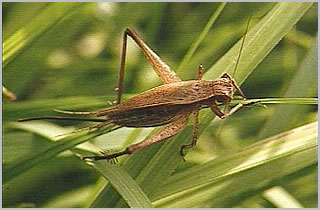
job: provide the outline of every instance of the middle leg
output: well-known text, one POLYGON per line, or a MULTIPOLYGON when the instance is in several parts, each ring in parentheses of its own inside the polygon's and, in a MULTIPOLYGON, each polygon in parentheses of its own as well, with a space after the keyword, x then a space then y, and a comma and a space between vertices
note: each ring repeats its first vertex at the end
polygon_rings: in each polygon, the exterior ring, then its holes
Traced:
POLYGON ((186 149, 188 149, 194 147, 196 145, 198 138, 199 122, 198 118, 199 116, 199 110, 196 110, 194 113, 194 120, 193 135, 192 142, 189 144, 188 144, 181 146, 180 151, 180 153, 182 157, 185 156, 184 152, 182 152, 186 149))
POLYGON ((197 71, 197 75, 195 79, 196 80, 201 80, 203 76, 204 69, 202 65, 200 64, 198 67, 197 71))
MULTIPOLYGON (((194 112, 194 120, 193 135, 192 142, 190 144, 182 145, 180 149, 180 153, 182 157, 185 155, 183 151, 183 150, 191 148, 195 146, 197 142, 198 136, 198 131, 199 123, 198 119, 199 113, 199 109, 194 112)), ((203 75, 203 71, 204 71, 203 67, 201 64, 198 66, 197 73, 195 80, 201 80, 203 75)))

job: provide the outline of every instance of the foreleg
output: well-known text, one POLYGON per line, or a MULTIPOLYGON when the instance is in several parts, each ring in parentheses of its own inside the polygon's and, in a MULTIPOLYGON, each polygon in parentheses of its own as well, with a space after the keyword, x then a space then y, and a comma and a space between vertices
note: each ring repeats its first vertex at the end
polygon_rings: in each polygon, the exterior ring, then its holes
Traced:
POLYGON ((220 110, 216 104, 214 104, 210 107, 211 109, 219 118, 224 119, 231 115, 240 109, 245 105, 243 104, 238 104, 231 109, 226 113, 224 113, 220 110))

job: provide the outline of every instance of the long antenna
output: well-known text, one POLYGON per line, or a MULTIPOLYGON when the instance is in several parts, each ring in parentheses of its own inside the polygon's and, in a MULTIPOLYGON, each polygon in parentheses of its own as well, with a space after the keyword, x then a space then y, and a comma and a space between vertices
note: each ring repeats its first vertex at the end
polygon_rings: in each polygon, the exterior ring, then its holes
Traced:
POLYGON ((243 48, 247 33, 249 28, 249 24, 251 19, 252 14, 252 10, 250 8, 250 11, 246 26, 245 33, 242 40, 238 56, 232 76, 234 77, 235 73, 239 63, 240 59, 240 57, 242 53, 243 48))

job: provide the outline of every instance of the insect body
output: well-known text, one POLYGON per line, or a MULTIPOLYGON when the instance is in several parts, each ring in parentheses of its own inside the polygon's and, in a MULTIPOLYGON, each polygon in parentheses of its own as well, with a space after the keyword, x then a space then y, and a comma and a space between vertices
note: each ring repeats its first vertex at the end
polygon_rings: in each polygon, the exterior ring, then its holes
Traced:
MULTIPOLYGON (((231 76, 226 73, 216 80, 212 81, 201 80, 203 69, 201 65, 198 68, 198 72, 195 80, 187 81, 182 81, 169 66, 162 61, 159 56, 155 53, 147 46, 133 29, 127 28, 124 33, 119 76, 117 104, 115 107, 103 110, 92 112, 75 112, 59 111, 66 114, 90 115, 104 118, 102 119, 97 119, 100 123, 94 127, 97 128, 112 124, 129 127, 146 127, 165 126, 162 130, 142 142, 127 147, 124 151, 102 156, 86 157, 93 160, 110 159, 126 154, 130 154, 138 150, 169 138, 177 134, 187 125, 189 117, 193 114, 195 119, 194 123, 192 143, 181 146, 180 154, 184 156, 184 149, 190 148, 196 145, 198 134, 198 118, 199 110, 203 108, 209 108, 219 117, 223 119, 230 115, 245 105, 239 104, 224 114, 218 107, 218 105, 228 104, 232 100, 234 92, 238 91, 241 97, 245 100, 245 96, 231 76), (122 92, 127 42, 127 36, 130 36, 139 46, 164 84, 163 85, 144 92, 120 104, 122 92)), ((57 117, 42 117, 40 118, 27 118, 19 121, 24 121, 40 119, 57 119, 57 117)), ((67 119, 77 119, 75 118, 64 118, 67 119)), ((94 119, 89 120, 94 121, 94 119)))
POLYGON ((105 111, 101 111, 97 116, 102 116, 106 115, 111 122, 116 124, 128 127, 153 127, 167 124, 174 121, 180 117, 178 115, 187 114, 193 111, 193 110, 205 107, 209 107, 217 102, 223 104, 225 104, 231 101, 233 93, 232 94, 233 89, 228 78, 221 78, 215 81, 210 81, 198 80, 177 82, 164 85, 155 88, 138 95, 119 105, 114 108, 109 109, 105 111))

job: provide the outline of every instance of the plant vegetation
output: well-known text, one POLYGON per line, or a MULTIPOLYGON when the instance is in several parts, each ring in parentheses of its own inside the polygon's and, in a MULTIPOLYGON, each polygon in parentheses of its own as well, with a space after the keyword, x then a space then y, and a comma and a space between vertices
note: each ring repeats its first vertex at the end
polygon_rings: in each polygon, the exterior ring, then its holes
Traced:
MULTIPOLYGON (((317 207, 317 84, 317 3, 193 3, 21 3, 3 3, 3 94, 10 97, 10 90, 17 96, 16 102, 4 99, 2 112, 3 124, 2 142, 3 162, 3 207, 210 207, 317 207), (96 132, 79 131, 66 135, 60 135, 91 124, 88 123, 39 121, 21 123, 14 122, 20 118, 57 114, 52 109, 89 111, 108 107, 108 101, 113 101, 115 97, 122 33, 127 26, 135 28, 147 44, 161 56, 183 80, 194 79, 198 65, 202 64, 205 69, 204 79, 215 79, 225 72, 232 74, 250 9, 252 16, 239 66, 234 76, 249 99, 264 99, 261 106, 256 105, 245 108, 225 120, 216 119, 209 109, 200 111, 200 137, 197 146, 189 151, 184 163, 179 154, 180 146, 191 140, 192 120, 184 131, 169 140, 144 149, 130 156, 119 158, 119 164, 113 165, 102 160, 90 165, 81 160, 80 156, 98 154, 102 150, 119 150, 156 132, 160 128, 125 128, 115 129, 108 127, 96 132)), ((159 85, 160 81, 136 45, 129 41, 125 79, 125 99, 159 85)))

